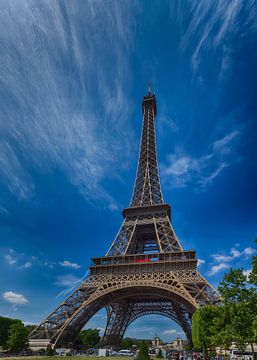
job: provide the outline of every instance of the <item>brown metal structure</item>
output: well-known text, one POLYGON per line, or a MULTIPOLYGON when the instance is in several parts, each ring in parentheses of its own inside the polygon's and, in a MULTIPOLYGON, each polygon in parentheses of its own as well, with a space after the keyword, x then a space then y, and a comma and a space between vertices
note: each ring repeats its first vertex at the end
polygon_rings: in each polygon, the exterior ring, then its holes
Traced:
POLYGON ((156 151, 155 128, 155 117, 157 112, 155 95, 149 90, 148 94, 142 100, 143 121, 140 151, 136 179, 132 196, 130 207, 123 210, 124 220, 118 233, 106 255, 100 258, 93 258, 88 278, 33 331, 30 336, 30 346, 35 347, 43 347, 49 344, 54 347, 71 347, 79 332, 91 317, 103 307, 107 309, 107 324, 102 341, 107 345, 118 346, 127 328, 135 319, 147 314, 158 314, 166 316, 178 323, 184 331, 189 340, 191 340, 191 317, 196 308, 204 304, 216 304, 219 300, 219 296, 215 289, 201 276, 197 269, 197 260, 195 251, 184 251, 179 242, 171 225, 170 206, 164 203, 160 183, 156 151))

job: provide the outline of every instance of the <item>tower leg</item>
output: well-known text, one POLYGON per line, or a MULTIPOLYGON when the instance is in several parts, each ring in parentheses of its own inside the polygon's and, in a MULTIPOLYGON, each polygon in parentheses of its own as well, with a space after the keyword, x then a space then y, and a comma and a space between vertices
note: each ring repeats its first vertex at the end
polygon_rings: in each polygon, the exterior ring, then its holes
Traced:
POLYGON ((107 323, 105 331, 102 339, 102 343, 109 346, 117 347, 121 345, 122 339, 128 323, 130 316, 130 307, 128 302, 122 300, 122 302, 110 304, 107 308, 107 323))

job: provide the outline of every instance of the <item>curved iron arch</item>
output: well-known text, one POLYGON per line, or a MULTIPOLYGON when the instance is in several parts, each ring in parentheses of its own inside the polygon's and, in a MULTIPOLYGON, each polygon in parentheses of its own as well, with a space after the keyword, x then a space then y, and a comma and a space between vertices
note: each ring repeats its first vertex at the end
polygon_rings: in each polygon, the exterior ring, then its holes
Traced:
MULTIPOLYGON (((127 293, 129 289, 132 290, 131 295, 137 296, 139 289, 146 289, 154 291, 148 294, 156 298, 159 290, 159 298, 173 299, 178 302, 185 304, 187 307, 189 312, 192 313, 197 308, 197 304, 189 301, 189 299, 176 292, 176 288, 172 288, 169 284, 150 284, 142 283, 138 284, 134 283, 129 286, 124 287, 124 285, 119 287, 117 286, 108 288, 102 291, 97 294, 93 293, 93 296, 86 300, 76 311, 63 325, 56 337, 51 340, 52 343, 55 347, 62 343, 62 338, 70 338, 69 343, 75 340, 77 334, 95 313, 113 301, 119 293, 126 292, 123 297, 128 297, 127 293), (134 292, 136 288, 138 291, 134 292)), ((183 328, 180 322, 179 325, 183 328)))

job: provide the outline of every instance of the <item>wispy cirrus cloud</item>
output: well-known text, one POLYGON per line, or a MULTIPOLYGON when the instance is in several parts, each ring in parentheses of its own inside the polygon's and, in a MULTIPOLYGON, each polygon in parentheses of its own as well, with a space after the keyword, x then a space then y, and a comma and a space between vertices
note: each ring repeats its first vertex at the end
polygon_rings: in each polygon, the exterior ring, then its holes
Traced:
POLYGON ((129 100, 127 99, 130 65, 128 59, 133 47, 133 29, 137 7, 126 3, 113 3, 106 9, 100 1, 88 2, 86 6, 80 6, 80 2, 44 3, 40 4, 23 1, 6 3, 1 7, 0 39, 5 56, 1 60, 0 74, 2 106, 0 112, 0 128, 1 132, 0 143, 0 168, 1 180, 12 194, 21 199, 29 198, 37 192, 35 179, 33 175, 35 171, 45 174, 57 168, 63 172, 74 186, 78 188, 85 198, 91 199, 92 194, 115 208, 115 202, 102 183, 103 179, 118 175, 113 169, 118 171, 121 158, 124 168, 130 153, 131 132, 126 121, 130 112, 129 100))
POLYGON ((194 157, 179 149, 173 154, 168 155, 166 164, 161 164, 161 171, 163 180, 167 183, 169 183, 174 187, 184 187, 193 182, 198 190, 204 191, 218 177, 223 173, 224 169, 232 165, 235 161, 235 157, 231 156, 233 153, 235 144, 241 134, 238 130, 234 130, 223 137, 213 142, 210 148, 209 152, 199 157, 194 157))
POLYGON ((55 283, 57 286, 64 287, 72 287, 80 281, 80 279, 72 274, 66 274, 64 275, 60 275, 56 277, 56 279, 55 283))
POLYGON ((56 278, 55 285, 56 285, 63 288, 65 288, 57 294, 56 298, 63 296, 64 296, 70 293, 78 287, 78 285, 81 285, 82 283, 87 277, 89 273, 89 271, 86 271, 86 272, 83 276, 79 278, 75 276, 72 274, 58 275, 56 278))
POLYGON ((183 15, 185 11, 184 4, 178 2, 171 5, 172 14, 177 13, 176 20, 180 24, 181 28, 185 29, 181 39, 180 47, 184 51, 191 49, 191 63, 194 73, 201 71, 201 64, 204 63, 206 54, 214 53, 217 62, 219 78, 221 79, 225 73, 229 71, 235 48, 231 41, 231 37, 239 38, 243 36, 249 36, 257 31, 257 3, 253 0, 243 2, 239 0, 231 1, 226 1, 222 0, 212 1, 207 1, 188 1, 186 5, 187 9, 190 13, 189 22, 183 15))

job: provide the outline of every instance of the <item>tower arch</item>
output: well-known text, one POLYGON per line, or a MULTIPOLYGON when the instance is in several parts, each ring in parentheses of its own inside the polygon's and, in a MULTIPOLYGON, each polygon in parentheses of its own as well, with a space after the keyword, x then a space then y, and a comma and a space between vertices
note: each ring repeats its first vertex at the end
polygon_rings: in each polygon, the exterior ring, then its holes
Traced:
POLYGON ((126 329, 136 318, 143 315, 143 312, 150 313, 154 310, 157 314, 157 305, 162 306, 162 313, 167 315, 179 324, 183 329, 189 338, 191 337, 190 322, 191 316, 198 305, 192 299, 190 302, 186 296, 186 292, 169 284, 155 284, 151 283, 142 285, 142 279, 125 286, 121 284, 117 286, 116 279, 113 279, 113 286, 110 286, 104 291, 100 288, 94 295, 81 304, 81 305, 63 325, 56 333, 56 335, 51 340, 51 344, 55 347, 66 345, 65 346, 70 347, 75 340, 79 332, 96 312, 105 306, 107 309, 107 324, 103 339, 104 344, 118 345, 123 336, 126 329))

